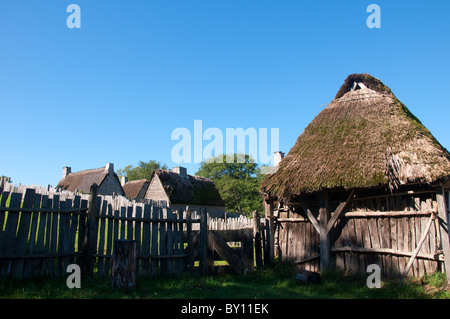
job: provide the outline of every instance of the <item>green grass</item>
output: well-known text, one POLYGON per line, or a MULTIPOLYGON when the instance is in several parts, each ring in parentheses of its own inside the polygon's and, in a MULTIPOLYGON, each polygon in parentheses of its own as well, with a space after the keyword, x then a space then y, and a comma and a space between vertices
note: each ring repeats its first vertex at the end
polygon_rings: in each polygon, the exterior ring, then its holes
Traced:
POLYGON ((47 278, 31 279, 22 281, 6 280, 0 282, 0 298, 51 299, 59 298, 70 299, 88 298, 141 299, 194 299, 198 298, 219 299, 274 299, 278 298, 287 299, 323 298, 338 299, 422 299, 435 298, 446 299, 450 298, 450 293, 445 286, 445 275, 437 274, 420 279, 409 280, 405 283, 392 279, 382 279, 382 287, 378 289, 369 289, 366 285, 367 275, 348 275, 341 271, 330 271, 323 273, 319 284, 300 284, 295 279, 295 272, 288 263, 277 263, 272 267, 268 267, 254 273, 245 276, 229 275, 230 274, 204 277, 196 275, 186 275, 175 277, 138 277, 135 291, 127 292, 111 288, 109 278, 98 278, 82 277, 80 289, 68 289, 64 278, 57 279, 47 278))

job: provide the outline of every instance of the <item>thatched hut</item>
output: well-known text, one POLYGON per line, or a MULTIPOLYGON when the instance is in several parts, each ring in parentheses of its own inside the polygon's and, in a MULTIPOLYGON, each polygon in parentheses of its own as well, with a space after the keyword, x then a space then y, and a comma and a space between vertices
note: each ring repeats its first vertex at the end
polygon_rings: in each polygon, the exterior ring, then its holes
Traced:
POLYGON ((450 187, 450 154, 433 136, 429 131, 395 96, 390 89, 379 80, 367 74, 353 74, 347 78, 332 102, 313 119, 281 162, 277 171, 267 176, 261 187, 265 199, 266 215, 271 224, 272 243, 275 253, 283 258, 287 258, 309 270, 318 270, 333 265, 352 271, 365 271, 369 264, 378 264, 385 273, 405 274, 411 264, 410 274, 419 276, 450 265, 449 243, 446 225, 447 213, 445 198, 450 187))
POLYGON ((159 169, 155 170, 152 174, 149 186, 143 199, 149 199, 155 201, 165 202, 168 206, 175 210, 184 210, 188 205, 192 211, 200 211, 204 208, 206 208, 209 216, 214 217, 223 216, 225 212, 225 204, 220 194, 213 181, 207 178, 187 174, 186 168, 182 167, 175 167, 172 171, 159 169))
POLYGON ((149 181, 145 179, 141 179, 139 180, 127 181, 126 183, 122 183, 122 186, 126 197, 132 200, 138 201, 139 202, 143 201, 145 195, 149 186, 149 181))
POLYGON ((71 167, 63 167, 63 176, 57 185, 58 189, 74 192, 78 191, 87 194, 91 193, 90 192, 91 185, 95 183, 98 185, 98 194, 103 195, 123 195, 125 194, 119 179, 114 170, 114 163, 107 163, 105 167, 94 169, 89 169, 77 172, 71 172, 71 167))

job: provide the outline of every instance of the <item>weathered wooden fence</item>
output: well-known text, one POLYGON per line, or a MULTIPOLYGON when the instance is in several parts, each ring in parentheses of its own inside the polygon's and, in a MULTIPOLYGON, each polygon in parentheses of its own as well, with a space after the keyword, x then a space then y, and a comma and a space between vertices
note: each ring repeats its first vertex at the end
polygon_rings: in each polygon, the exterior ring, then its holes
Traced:
MULTIPOLYGON (((447 232, 445 209, 438 209, 438 204, 436 200, 436 192, 430 191, 424 191, 418 194, 408 193, 391 196, 387 195, 352 199, 344 206, 339 202, 330 202, 330 211, 339 211, 339 206, 345 207, 341 213, 333 214, 326 230, 329 235, 329 241, 332 263, 341 268, 354 272, 366 272, 367 266, 371 264, 376 264, 380 266, 384 274, 389 275, 421 276, 432 273, 438 270, 444 271, 444 256, 443 252, 446 241, 441 239, 447 232)), ((310 206, 308 216, 303 210, 292 211, 287 209, 275 211, 274 218, 276 233, 276 251, 279 257, 289 259, 306 270, 320 271, 320 225, 319 206, 310 206)))
MULTIPOLYGON (((97 196, 94 190, 88 197, 79 195, 67 196, 63 200, 59 194, 48 195, 36 193, 36 189, 26 188, 21 192, 4 192, 0 188, 0 277, 26 278, 33 276, 63 276, 68 265, 74 263, 80 265, 84 272, 92 275, 97 267, 96 275, 103 276, 110 273, 113 250, 113 244, 116 239, 131 239, 136 241, 137 249, 136 271, 137 275, 179 274, 186 270, 193 271, 194 259, 188 257, 194 253, 189 244, 193 237, 192 224, 203 222, 200 229, 207 229, 207 217, 201 219, 183 218, 183 214, 178 214, 170 209, 148 204, 123 205, 122 200, 108 196, 97 196), (187 224, 187 236, 183 236, 183 224, 187 224)), ((200 232, 199 243, 196 248, 200 257, 200 269, 205 269, 207 234, 200 232)))
POLYGON ((265 240, 266 227, 259 217, 255 219, 257 226, 246 227, 253 219, 244 218, 236 219, 224 230, 216 226, 228 224, 207 217, 206 210, 200 212, 190 211, 178 212, 166 207, 161 207, 153 203, 138 203, 119 196, 97 196, 94 185, 90 195, 60 192, 47 188, 10 187, 5 192, 0 185, 0 278, 10 277, 25 278, 36 276, 65 276, 68 264, 79 264, 84 273, 100 276, 110 275, 115 240, 136 240, 136 275, 165 275, 178 274, 196 269, 203 274, 213 273, 214 260, 226 260, 237 273, 246 273, 253 270, 255 260, 258 267, 264 264, 263 257, 267 255, 265 240), (257 249, 254 257, 254 242, 257 249), (236 256, 241 260, 236 263, 236 256), (236 248, 234 243, 239 243, 236 248))

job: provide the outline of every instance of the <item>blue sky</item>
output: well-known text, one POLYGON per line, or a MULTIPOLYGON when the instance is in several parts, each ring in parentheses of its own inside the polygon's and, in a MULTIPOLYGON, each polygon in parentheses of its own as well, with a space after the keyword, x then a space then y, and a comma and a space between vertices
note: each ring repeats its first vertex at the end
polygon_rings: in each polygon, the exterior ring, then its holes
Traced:
MULTIPOLYGON (((100 167, 111 161, 117 170, 140 161, 157 160, 172 167, 171 150, 177 142, 170 139, 173 130, 182 126, 193 132, 194 120, 202 120, 203 130, 214 126, 225 132, 225 128, 279 128, 279 148, 287 153, 309 122, 323 109, 319 106, 332 100, 347 76, 353 73, 369 73, 383 81, 446 148, 450 147, 449 121, 450 27, 450 0, 416 1, 342 0, 338 1, 262 0, 140 0, 129 1, 71 0, 7 0, 0 5, 0 113, 2 125, 2 153, 0 157, 0 175, 10 176, 15 183, 56 186, 61 177, 63 166, 71 166, 73 171, 100 167), (73 2, 81 7, 81 29, 68 29, 66 7, 73 2), (368 29, 366 7, 373 2, 381 7, 381 29, 368 29)), ((183 164, 191 175, 198 169, 198 164, 183 164)))

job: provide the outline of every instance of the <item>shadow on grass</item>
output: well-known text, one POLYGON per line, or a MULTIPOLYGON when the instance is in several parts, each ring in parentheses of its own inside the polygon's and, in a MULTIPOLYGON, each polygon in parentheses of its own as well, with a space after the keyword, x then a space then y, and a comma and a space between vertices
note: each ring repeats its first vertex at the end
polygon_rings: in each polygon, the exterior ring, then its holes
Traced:
POLYGON ((403 283, 399 280, 391 279, 382 280, 382 287, 378 289, 369 289, 366 284, 367 275, 361 274, 347 274, 339 270, 330 270, 321 274, 321 280, 319 284, 301 284, 295 280, 295 271, 289 263, 278 262, 271 267, 266 267, 258 271, 245 276, 232 275, 228 274, 204 277, 197 275, 184 275, 176 277, 138 277, 136 281, 136 289, 128 292, 111 288, 109 277, 101 278, 82 277, 80 289, 67 289, 66 278, 38 278, 19 281, 11 280, 4 280, 0 282, 0 298, 43 299, 93 299, 97 298, 108 299, 199 299, 205 298, 210 299, 311 299, 315 298, 326 299, 374 299, 449 298, 449 292, 442 287, 446 277, 435 275, 419 280, 403 283), (431 294, 426 291, 425 286, 436 287, 435 291, 431 294))

